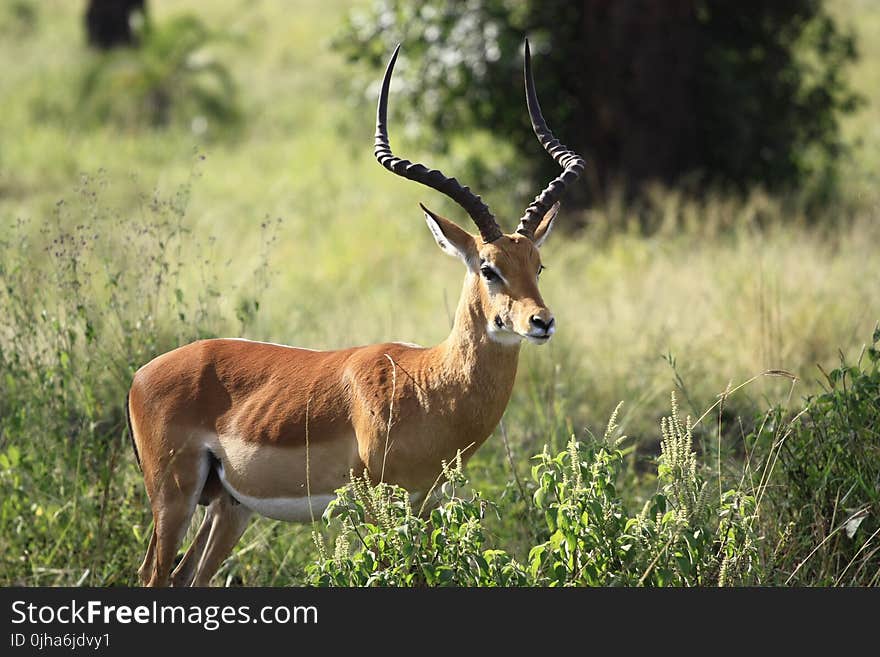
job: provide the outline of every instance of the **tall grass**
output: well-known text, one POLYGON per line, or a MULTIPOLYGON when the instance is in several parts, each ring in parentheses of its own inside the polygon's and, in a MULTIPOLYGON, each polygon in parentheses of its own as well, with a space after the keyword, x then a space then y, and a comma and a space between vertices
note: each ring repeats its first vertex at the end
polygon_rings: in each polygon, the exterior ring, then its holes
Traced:
MULTIPOLYGON (((9 224, 0 243, 0 305, 5 319, 0 327, 0 453, 2 502, 0 506, 0 576, 5 583, 76 583, 99 584, 130 582, 129 565, 133 547, 141 542, 149 520, 125 435, 123 401, 134 371, 147 360, 172 347, 230 327, 229 332, 245 332, 266 276, 257 271, 251 288, 222 290, 217 286, 210 257, 212 238, 198 238, 186 226, 186 213, 191 187, 188 181, 170 199, 157 194, 143 195, 136 206, 108 207, 102 203, 102 192, 111 184, 103 176, 82 178, 75 197, 58 203, 53 214, 34 225, 24 219, 9 224), (197 287, 186 287, 182 280, 199 279, 197 287)), ((271 243, 275 223, 264 225, 266 243, 271 243)))

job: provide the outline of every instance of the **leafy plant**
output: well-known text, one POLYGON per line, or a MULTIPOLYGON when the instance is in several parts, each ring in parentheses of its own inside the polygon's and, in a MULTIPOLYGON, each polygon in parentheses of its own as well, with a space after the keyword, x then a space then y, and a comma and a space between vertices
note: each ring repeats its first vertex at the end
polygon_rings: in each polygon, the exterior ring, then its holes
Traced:
POLYGON ((659 489, 645 504, 641 514, 629 515, 615 485, 625 466, 624 454, 607 440, 615 432, 617 411, 612 415, 604 440, 581 443, 572 438, 566 450, 552 457, 545 448, 531 474, 540 486, 535 493, 535 504, 544 510, 550 537, 545 543, 533 547, 529 556, 531 574, 539 582, 554 586, 673 585, 683 586, 740 584, 757 580, 753 497, 740 490, 727 490, 716 504, 711 502, 694 453, 690 419, 683 424, 673 395, 671 416, 661 422, 662 438, 658 472, 659 489))
POLYGON ((426 519, 412 511, 407 491, 385 484, 371 485, 366 479, 357 479, 341 490, 325 514, 326 523, 337 517, 342 523, 332 556, 327 554, 322 537, 315 535, 320 557, 310 568, 310 583, 317 585, 360 586, 381 585, 404 586, 499 586, 726 585, 759 582, 754 497, 736 488, 725 492, 717 502, 711 502, 693 452, 690 423, 682 424, 673 396, 673 413, 662 421, 663 445, 659 469, 659 489, 637 514, 630 515, 616 484, 626 466, 624 454, 607 441, 616 430, 617 410, 612 416, 603 441, 580 442, 572 438, 566 449, 554 455, 545 447, 531 473, 538 484, 533 503, 544 512, 546 541, 530 548, 527 570, 505 550, 485 548, 484 510, 490 505, 477 492, 464 497, 455 492, 466 483, 459 464, 443 470, 447 479, 442 492, 442 502, 426 519))
POLYGON ((89 125, 99 125, 110 122, 124 129, 159 128, 174 124, 187 126, 196 134, 216 135, 240 122, 241 112, 237 98, 237 86, 227 67, 210 52, 210 47, 222 41, 231 40, 227 34, 211 30, 194 15, 182 15, 156 25, 146 16, 140 24, 137 36, 139 47, 120 49, 97 54, 83 76, 77 110, 78 116, 89 125))
POLYGON ((382 483, 373 486, 366 478, 353 478, 352 483, 343 488, 324 514, 325 523, 339 517, 342 526, 332 555, 327 554, 320 535, 315 534, 320 558, 308 569, 309 583, 319 586, 511 586, 526 584, 525 570, 503 550, 488 549, 482 522, 484 514, 491 504, 476 493, 462 496, 459 489, 466 484, 459 460, 451 466, 444 466, 445 481, 440 490, 441 503, 425 517, 414 511, 409 494, 402 488, 382 483))
POLYGON ((778 518, 775 530, 779 543, 774 563, 782 583, 821 585, 880 584, 880 410, 880 327, 873 332, 872 341, 855 364, 850 364, 841 356, 840 366, 825 375, 826 391, 807 399, 803 410, 791 421, 778 408, 751 438, 759 449, 775 448, 778 455, 774 483, 768 490, 771 503, 778 518))

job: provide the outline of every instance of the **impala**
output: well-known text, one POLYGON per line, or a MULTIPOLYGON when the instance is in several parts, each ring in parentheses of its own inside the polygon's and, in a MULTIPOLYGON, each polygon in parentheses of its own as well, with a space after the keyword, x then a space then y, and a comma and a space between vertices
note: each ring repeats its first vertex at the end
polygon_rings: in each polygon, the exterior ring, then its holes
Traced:
POLYGON ((253 512, 274 519, 303 522, 321 513, 354 472, 425 494, 437 479, 443 460, 451 461, 461 449, 469 456, 491 435, 505 410, 514 383, 521 341, 544 345, 556 331, 555 320, 537 288, 542 267, 539 249, 552 229, 563 191, 583 171, 584 160, 555 139, 542 117, 531 71, 529 46, 526 41, 524 69, 527 107, 538 140, 564 171, 527 208, 514 233, 504 235, 489 208, 469 188, 437 171, 395 156, 391 150, 386 125, 390 81, 400 46, 395 49, 385 72, 378 105, 374 156, 393 173, 433 188, 457 202, 477 225, 478 237, 422 206, 429 230, 442 250, 462 260, 467 270, 451 333, 442 343, 429 349, 396 342, 331 351, 318 351, 239 339, 200 340, 155 358, 135 374, 127 399, 129 430, 151 505, 154 525, 147 553, 139 572, 143 584, 206 585, 242 535, 253 512), (198 503, 208 508, 191 546, 172 573, 176 555, 198 503))

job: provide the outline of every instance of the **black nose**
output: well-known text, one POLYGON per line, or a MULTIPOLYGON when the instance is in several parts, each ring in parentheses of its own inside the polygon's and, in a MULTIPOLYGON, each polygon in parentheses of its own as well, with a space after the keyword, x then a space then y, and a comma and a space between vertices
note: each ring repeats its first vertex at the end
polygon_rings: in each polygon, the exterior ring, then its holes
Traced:
POLYGON ((555 318, 551 317, 549 321, 546 321, 537 315, 533 315, 530 319, 530 323, 532 327, 536 329, 545 332, 549 332, 550 328, 554 326, 555 322, 555 318))

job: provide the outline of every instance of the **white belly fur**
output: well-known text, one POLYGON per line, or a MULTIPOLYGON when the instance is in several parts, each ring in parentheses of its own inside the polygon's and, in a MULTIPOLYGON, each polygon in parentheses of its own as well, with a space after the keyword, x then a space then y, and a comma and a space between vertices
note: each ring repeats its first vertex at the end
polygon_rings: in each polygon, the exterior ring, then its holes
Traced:
POLYGON ((221 465, 218 471, 223 486, 239 503, 258 514, 273 519, 291 522, 307 522, 319 520, 329 504, 337 496, 333 495, 314 495, 310 497, 293 497, 259 498, 246 495, 236 490, 226 479, 221 465))

